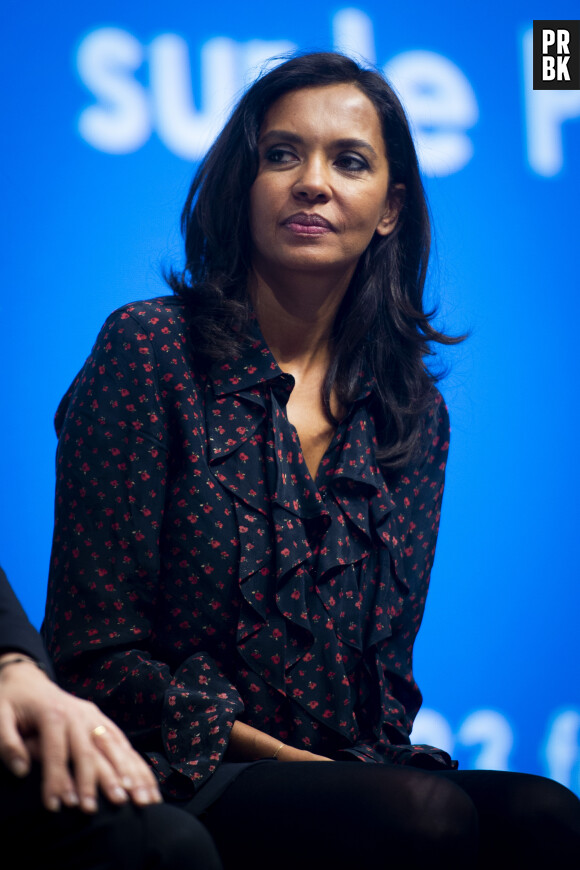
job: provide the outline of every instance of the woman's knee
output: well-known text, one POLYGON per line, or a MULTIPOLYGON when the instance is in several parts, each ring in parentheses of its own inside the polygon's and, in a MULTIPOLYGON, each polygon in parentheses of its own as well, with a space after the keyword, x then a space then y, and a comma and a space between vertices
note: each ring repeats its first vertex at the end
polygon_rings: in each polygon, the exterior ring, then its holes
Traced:
POLYGON ((556 781, 536 775, 521 774, 513 776, 506 798, 506 813, 510 823, 528 843, 543 847, 545 843, 550 843, 550 848, 580 855, 580 801, 576 795, 556 781))
POLYGON ((359 823, 357 829, 363 832, 359 840, 372 844, 376 853, 406 861, 405 866, 416 867, 430 866, 429 861, 437 860, 447 868, 470 866, 477 852, 478 842, 478 822, 476 810, 468 795, 459 787, 426 772, 402 768, 389 770, 387 775, 382 776, 380 767, 365 788, 351 795, 359 823))
POLYGON ((146 866, 152 870, 221 870, 222 866, 218 851, 208 830, 197 818, 184 810, 167 804, 150 806, 144 809, 144 817, 146 866))
POLYGON ((430 775, 426 775, 409 782, 408 787, 408 803, 410 808, 407 833, 422 850, 430 850, 434 848, 446 849, 454 845, 469 850, 477 846, 478 826, 477 812, 473 803, 467 794, 454 784, 430 775))

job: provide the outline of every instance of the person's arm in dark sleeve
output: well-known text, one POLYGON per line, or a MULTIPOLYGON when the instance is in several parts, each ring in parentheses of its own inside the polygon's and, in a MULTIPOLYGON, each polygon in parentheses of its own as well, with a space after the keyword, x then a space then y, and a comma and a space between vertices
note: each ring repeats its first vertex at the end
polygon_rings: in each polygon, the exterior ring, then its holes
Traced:
POLYGON ((61 682, 68 689, 94 701, 123 728, 137 747, 148 753, 162 780, 175 779, 175 773, 187 776, 186 790, 205 781, 223 758, 235 717, 243 708, 239 694, 208 655, 200 652, 185 659, 176 670, 155 655, 158 599, 162 580, 160 541, 170 456, 170 427, 163 395, 172 373, 171 358, 177 352, 170 337, 154 343, 151 331, 124 309, 112 315, 98 337, 93 352, 73 386, 60 427, 57 460, 56 514, 46 618, 43 630, 61 682))
POLYGON ((7 653, 21 653, 42 664, 47 671, 51 674, 51 665, 40 636, 29 620, 7 579, 4 572, 0 567, 0 655, 7 653))

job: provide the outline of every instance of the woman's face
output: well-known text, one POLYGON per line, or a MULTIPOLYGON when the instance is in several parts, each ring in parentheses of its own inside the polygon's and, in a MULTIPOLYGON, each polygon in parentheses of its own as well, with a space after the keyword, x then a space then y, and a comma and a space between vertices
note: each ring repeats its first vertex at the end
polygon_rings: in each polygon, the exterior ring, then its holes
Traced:
POLYGON ((259 137, 259 170, 250 191, 250 221, 253 267, 272 282, 279 275, 288 278, 288 270, 321 274, 351 275, 360 257, 375 234, 387 235, 394 229, 400 208, 400 190, 389 200, 389 166, 378 114, 371 100, 353 84, 339 84, 294 90, 278 99, 267 112, 259 137))

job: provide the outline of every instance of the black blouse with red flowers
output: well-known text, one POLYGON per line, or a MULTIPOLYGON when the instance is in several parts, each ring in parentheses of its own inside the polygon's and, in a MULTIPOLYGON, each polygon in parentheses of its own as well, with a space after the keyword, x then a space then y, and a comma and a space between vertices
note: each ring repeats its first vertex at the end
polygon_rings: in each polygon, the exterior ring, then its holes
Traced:
POLYGON ((242 355, 203 374, 196 371, 184 304, 174 297, 126 305, 108 318, 86 363, 59 407, 56 424, 58 434, 56 516, 44 634, 61 680, 67 689, 96 701, 149 757, 168 794, 186 797, 205 784, 222 761, 236 717, 294 746, 332 757, 448 768, 449 755, 431 747, 409 745, 409 733, 422 699, 412 674, 412 647, 422 618, 436 542, 449 436, 448 414, 438 393, 424 424, 420 459, 387 483, 375 458, 376 442, 372 412, 373 383, 361 374, 360 393, 336 432, 313 481, 308 472, 295 430, 284 412, 294 379, 280 370, 256 327, 254 341, 242 355))

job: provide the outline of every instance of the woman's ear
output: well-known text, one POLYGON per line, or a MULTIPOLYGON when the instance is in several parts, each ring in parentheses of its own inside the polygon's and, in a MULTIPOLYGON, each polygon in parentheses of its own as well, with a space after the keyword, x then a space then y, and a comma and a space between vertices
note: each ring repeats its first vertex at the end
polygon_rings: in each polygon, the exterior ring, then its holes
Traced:
POLYGON ((389 235, 395 228, 405 200, 405 185, 398 184, 393 186, 389 194, 387 206, 375 231, 383 236, 389 235))

